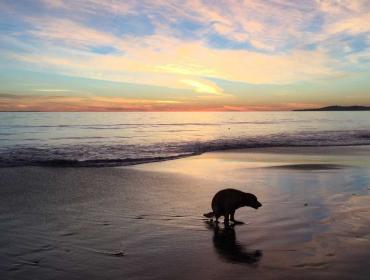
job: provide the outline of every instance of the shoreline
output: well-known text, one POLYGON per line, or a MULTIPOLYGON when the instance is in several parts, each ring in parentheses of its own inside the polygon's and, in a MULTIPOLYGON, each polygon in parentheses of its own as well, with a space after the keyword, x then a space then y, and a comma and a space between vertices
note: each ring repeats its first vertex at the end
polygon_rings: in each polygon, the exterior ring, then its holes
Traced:
POLYGON ((153 163, 170 161, 195 157, 209 154, 226 153, 250 153, 254 154, 259 153, 264 154, 269 153, 273 154, 280 153, 295 154, 293 153, 304 154, 314 154, 323 152, 327 155, 331 153, 334 154, 340 150, 341 152, 348 153, 363 151, 370 156, 370 145, 358 144, 352 145, 332 145, 310 146, 309 145, 303 146, 274 146, 264 147, 242 148, 230 148, 211 151, 200 152, 196 152, 188 154, 165 157, 156 157, 145 159, 107 159, 87 160, 83 161, 75 160, 54 159, 54 160, 36 162, 22 165, 23 164, 16 164, 0 165, 0 168, 29 167, 54 167, 69 168, 67 167, 76 168, 93 168, 116 167, 126 167, 142 165, 153 163))
POLYGON ((206 153, 198 156, 131 166, 98 168, 30 167, 0 168, 0 225, 2 232, 0 243, 0 279, 102 279, 212 279, 216 278, 251 279, 366 279, 370 272, 368 264, 370 241, 370 197, 369 192, 370 180, 369 147, 346 147, 342 148, 302 149, 274 149, 250 152, 235 151, 206 153), (228 230, 221 225, 217 228, 201 215, 209 211, 212 196, 217 191, 228 186, 255 194, 263 205, 261 209, 242 208, 236 211, 236 219, 245 222, 228 230), (335 164, 337 168, 326 168, 335 164))

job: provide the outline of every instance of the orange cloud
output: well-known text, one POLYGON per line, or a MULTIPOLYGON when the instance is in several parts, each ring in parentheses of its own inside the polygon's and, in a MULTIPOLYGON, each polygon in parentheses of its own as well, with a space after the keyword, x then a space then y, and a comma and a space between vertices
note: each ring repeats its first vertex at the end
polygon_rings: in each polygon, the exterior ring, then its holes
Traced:
POLYGON ((131 99, 116 97, 81 97, 59 96, 29 96, 3 95, 0 94, 0 111, 156 111, 167 110, 178 105, 182 105, 180 101, 172 100, 157 100, 135 99, 131 99))
POLYGON ((169 100, 132 99, 117 97, 80 97, 58 96, 24 96, 5 94, 0 94, 0 111, 78 111, 121 111, 125 112, 134 111, 265 111, 288 110, 311 107, 319 107, 321 104, 293 103, 279 103, 270 105, 260 104, 241 105, 236 103, 224 104, 200 102, 169 100))
MULTIPOLYGON (((150 0, 137 1, 133 0, 121 1, 87 0, 40 0, 45 6, 39 12, 40 5, 34 5, 34 10, 26 11, 15 2, 0 3, 1 10, 22 20, 24 27, 15 32, 11 28, 1 35, 0 39, 5 47, 0 56, 14 68, 42 70, 53 74, 146 85, 165 87, 166 98, 160 99, 159 87, 152 96, 159 100, 140 99, 141 89, 128 95, 138 94, 136 99, 121 98, 75 97, 36 97, 1 98, 0 105, 3 110, 40 110, 217 110, 269 110, 298 108, 308 104, 290 103, 278 103, 278 99, 289 101, 315 100, 331 99, 325 91, 337 90, 342 85, 336 80, 351 75, 368 75, 369 50, 368 45, 370 28, 368 23, 369 13, 369 2, 365 0, 322 0, 297 2, 280 0, 271 1, 249 0, 223 0, 210 2, 198 0, 180 1, 150 0), (142 24, 145 32, 121 29, 117 22, 126 22, 134 26, 138 19, 142 24), (266 104, 255 104, 263 99, 266 104), (308 91, 313 93, 309 98, 308 91)), ((50 81, 43 89, 35 88, 30 90, 38 93, 74 95, 82 92, 63 93, 65 86, 60 82, 60 89, 50 81)), ((353 82, 344 86, 354 91, 367 85, 353 82)), ((92 85, 87 85, 86 94, 90 90, 99 95, 92 85)), ((109 94, 111 89, 107 88, 104 94, 109 94)))

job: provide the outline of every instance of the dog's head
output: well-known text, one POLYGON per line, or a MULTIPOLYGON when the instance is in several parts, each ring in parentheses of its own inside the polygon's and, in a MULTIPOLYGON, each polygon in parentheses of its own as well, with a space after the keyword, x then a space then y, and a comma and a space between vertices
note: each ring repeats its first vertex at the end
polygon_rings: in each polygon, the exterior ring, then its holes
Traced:
POLYGON ((255 195, 249 193, 245 193, 244 200, 245 206, 247 206, 251 207, 255 209, 257 209, 263 205, 260 203, 255 195))

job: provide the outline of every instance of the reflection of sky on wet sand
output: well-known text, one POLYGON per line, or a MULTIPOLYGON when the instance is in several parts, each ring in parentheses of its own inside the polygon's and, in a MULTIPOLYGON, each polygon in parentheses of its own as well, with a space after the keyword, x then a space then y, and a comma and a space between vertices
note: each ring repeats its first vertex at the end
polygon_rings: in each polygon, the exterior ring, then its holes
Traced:
MULTIPOLYGON (((85 279, 103 275, 110 279, 255 279, 327 279, 350 279, 354 275, 361 277, 370 273, 368 264, 370 239, 369 218, 370 205, 369 188, 370 169, 363 165, 358 167, 338 159, 347 153, 341 148, 336 148, 335 160, 326 162, 324 155, 322 162, 326 164, 334 163, 345 166, 337 169, 264 168, 273 165, 304 163, 313 157, 303 152, 298 156, 296 150, 293 161, 288 151, 275 153, 216 153, 172 161, 121 168, 22 168, 0 169, 1 181, 0 226, 4 229, 0 246, 0 276, 3 268, 7 276, 19 275, 18 279, 27 279, 31 276, 40 275, 57 276, 83 275, 85 279), (256 194, 263 205, 260 209, 242 208, 236 212, 236 219, 246 223, 225 231, 222 224, 218 230, 204 221, 202 214, 209 211, 211 198, 216 191, 226 187, 232 187, 256 194), (22 195, 10 198, 9 185, 22 195)), ((358 158, 367 156, 363 149, 358 158)), ((350 161, 355 162, 354 152, 350 161)))
MULTIPOLYGON (((263 250, 263 258, 259 265, 268 268, 282 268, 330 270, 330 266, 336 263, 345 261, 346 251, 342 247, 355 251, 362 248, 352 248, 350 244, 356 244, 359 237, 369 246, 370 229, 369 222, 370 200, 368 194, 370 170, 366 167, 369 151, 361 146, 351 154, 347 147, 325 149, 329 156, 322 155, 320 149, 315 153, 300 152, 291 148, 286 151, 280 148, 276 151, 256 150, 252 153, 228 152, 213 153, 192 158, 158 164, 153 170, 185 173, 192 177, 204 180, 210 185, 201 187, 209 190, 210 197, 213 193, 209 186, 215 185, 217 189, 232 187, 256 194, 263 204, 262 208, 257 211, 245 208, 239 209, 236 214, 237 219, 244 221, 245 225, 234 227, 238 241, 251 245, 254 250, 263 250), (303 168, 295 168, 295 164, 304 164, 303 168)), ((147 166, 143 165, 134 168, 146 170, 147 166)), ((198 188, 195 192, 205 192, 198 188)), ((347 267, 351 267, 351 259, 349 263, 347 267)))

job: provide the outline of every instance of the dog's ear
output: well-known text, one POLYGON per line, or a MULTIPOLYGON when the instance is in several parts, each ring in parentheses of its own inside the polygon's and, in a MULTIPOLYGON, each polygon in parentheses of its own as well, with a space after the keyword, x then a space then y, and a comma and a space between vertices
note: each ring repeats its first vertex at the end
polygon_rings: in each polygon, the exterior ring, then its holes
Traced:
POLYGON ((243 205, 247 206, 251 206, 250 205, 253 200, 250 194, 249 193, 245 193, 245 195, 243 197, 243 205))

